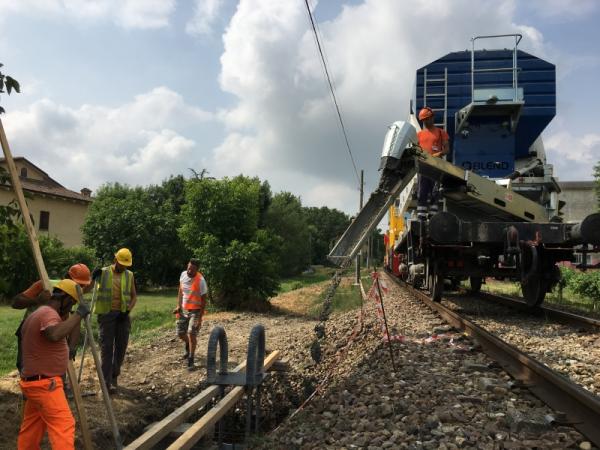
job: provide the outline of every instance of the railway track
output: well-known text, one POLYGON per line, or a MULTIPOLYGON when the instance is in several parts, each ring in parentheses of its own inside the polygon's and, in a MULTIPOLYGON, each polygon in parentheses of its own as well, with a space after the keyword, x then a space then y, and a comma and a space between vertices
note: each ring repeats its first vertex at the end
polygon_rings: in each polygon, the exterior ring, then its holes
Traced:
MULTIPOLYGON (((509 374, 546 404, 561 414, 557 414, 557 422, 572 425, 596 445, 600 447, 600 397, 596 396, 557 372, 473 322, 444 304, 431 301, 427 294, 397 279, 386 274, 391 281, 400 285, 438 314, 446 321, 454 327, 462 329, 480 344, 483 350, 501 366, 509 374)), ((551 314, 560 316, 561 320, 577 321, 576 317, 566 316, 554 309, 551 314)), ((584 320, 586 326, 592 326, 588 320, 584 320)))
POLYGON ((553 320, 563 324, 575 326, 596 331, 600 330, 600 320, 566 311, 549 306, 543 305, 533 310, 527 304, 524 300, 513 297, 503 295, 493 294, 485 292, 478 292, 477 296, 485 300, 489 300, 518 310, 528 312, 531 316, 540 317, 553 320))

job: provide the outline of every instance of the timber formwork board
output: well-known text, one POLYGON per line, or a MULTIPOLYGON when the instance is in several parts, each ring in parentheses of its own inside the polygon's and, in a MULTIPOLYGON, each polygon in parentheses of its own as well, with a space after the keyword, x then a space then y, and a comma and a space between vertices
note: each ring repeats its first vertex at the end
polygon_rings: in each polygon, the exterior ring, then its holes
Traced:
MULTIPOLYGON (((205 406, 220 394, 220 386, 214 385, 204 390, 166 417, 153 425, 143 434, 127 446, 124 450, 144 450, 151 449, 192 415, 205 406)), ((237 401, 243 397, 244 387, 234 387, 217 405, 218 409, 215 413, 210 411, 191 427, 173 444, 168 448, 189 448, 201 438, 209 429, 211 424, 216 423, 237 401), (223 402, 226 398, 226 408, 223 402), (229 394, 235 391, 234 395, 229 394)), ((280 351, 273 351, 264 359, 264 371, 269 370, 280 357, 280 351)), ((246 366, 246 361, 234 368, 231 372, 242 372, 246 366)))

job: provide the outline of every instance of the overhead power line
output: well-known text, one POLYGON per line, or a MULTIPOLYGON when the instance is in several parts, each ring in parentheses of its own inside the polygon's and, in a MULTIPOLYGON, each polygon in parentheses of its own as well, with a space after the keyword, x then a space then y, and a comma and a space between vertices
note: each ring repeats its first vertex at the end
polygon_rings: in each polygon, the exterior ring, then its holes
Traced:
POLYGON ((350 146, 346 130, 338 102, 335 93, 335 91, 331 76, 330 76, 323 50, 316 27, 314 19, 309 5, 308 0, 304 0, 310 22, 323 67, 324 69, 325 75, 337 114, 342 133, 343 134, 346 146, 357 180, 360 186, 360 178, 350 146))

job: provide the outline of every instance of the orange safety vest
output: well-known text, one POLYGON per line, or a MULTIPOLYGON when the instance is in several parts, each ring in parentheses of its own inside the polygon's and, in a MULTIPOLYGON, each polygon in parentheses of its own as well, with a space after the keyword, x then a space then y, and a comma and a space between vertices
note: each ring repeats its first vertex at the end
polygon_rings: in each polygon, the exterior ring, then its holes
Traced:
POLYGON ((180 281, 180 289, 182 293, 182 305, 183 309, 189 310, 193 310, 204 309, 205 303, 201 296, 201 286, 202 274, 198 272, 194 278, 189 288, 186 288, 180 281))

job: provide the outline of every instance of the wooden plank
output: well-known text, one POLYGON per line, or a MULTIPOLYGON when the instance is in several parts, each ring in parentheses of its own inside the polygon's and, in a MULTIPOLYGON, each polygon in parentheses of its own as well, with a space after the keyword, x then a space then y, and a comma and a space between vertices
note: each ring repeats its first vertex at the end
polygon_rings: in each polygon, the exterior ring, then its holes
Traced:
POLYGON ((236 386, 208 412, 198 421, 191 426, 186 432, 167 448, 167 450, 182 450, 189 449, 194 446, 207 431, 212 426, 228 412, 239 400, 243 398, 244 392, 244 387, 240 386, 236 386))
MULTIPOLYGON (((17 199, 32 249, 34 259, 38 273, 45 289, 52 292, 52 289, 42 256, 36 232, 31 219, 27 203, 26 203, 22 187, 3 126, 1 119, 0 122, 0 142, 10 174, 12 187, 17 199)), ((79 418, 84 447, 87 450, 92 450, 92 442, 86 413, 77 380, 74 376, 75 370, 70 359, 68 362, 67 369, 79 418)))
MULTIPOLYGON (((219 394, 219 386, 211 386, 201 392, 160 421, 151 426, 148 430, 127 446, 125 450, 143 450, 150 449, 166 436, 178 426, 186 421, 188 417, 207 404, 219 394)), ((274 351, 265 358, 265 371, 279 358, 279 351, 274 351)), ((247 362, 243 362, 233 369, 232 372, 239 372, 245 369, 247 362)))
POLYGON ((285 360, 279 360, 274 363, 270 370, 276 372, 287 372, 290 370, 290 366, 289 362, 286 358, 285 360))
MULTIPOLYGON (((188 429, 183 435, 167 448, 167 450, 189 449, 197 443, 211 427, 221 419, 244 395, 245 387, 241 386, 236 386, 208 412, 188 429)), ((274 351, 266 358, 264 363, 265 371, 268 370, 279 357, 279 351, 274 351)))

